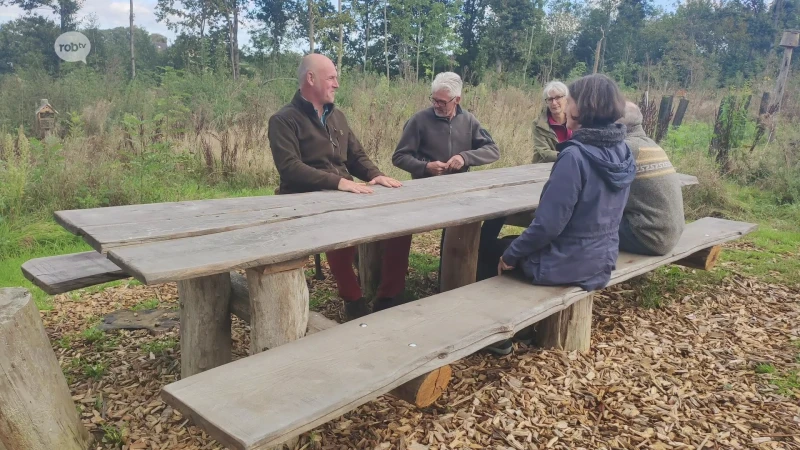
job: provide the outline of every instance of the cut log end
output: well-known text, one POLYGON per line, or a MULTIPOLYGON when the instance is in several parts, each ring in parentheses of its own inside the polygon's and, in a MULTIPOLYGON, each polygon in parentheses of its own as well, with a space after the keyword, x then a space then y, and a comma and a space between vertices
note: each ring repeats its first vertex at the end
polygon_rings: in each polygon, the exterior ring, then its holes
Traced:
POLYGON ((394 389, 390 394, 394 396, 418 407, 423 408, 431 405, 441 396, 448 385, 452 377, 452 369, 448 364, 418 377, 394 389))
POLYGON ((696 269, 709 271, 709 270, 713 269, 718 261, 721 254, 722 247, 718 245, 711 247, 699 251, 674 263, 682 266, 696 269))

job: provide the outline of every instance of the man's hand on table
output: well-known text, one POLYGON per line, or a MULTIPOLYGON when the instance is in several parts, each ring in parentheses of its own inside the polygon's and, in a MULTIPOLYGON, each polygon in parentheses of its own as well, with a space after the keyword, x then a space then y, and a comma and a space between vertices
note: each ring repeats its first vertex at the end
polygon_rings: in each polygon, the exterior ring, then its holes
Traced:
POLYGON ((372 179, 369 183, 371 185, 381 185, 386 187, 393 188, 401 187, 402 183, 392 178, 381 175, 383 176, 378 176, 372 179))
POLYGON ((338 190, 342 191, 355 193, 360 194, 369 194, 374 193, 372 189, 362 183, 357 183, 353 181, 349 180, 345 178, 340 178, 338 185, 338 190))

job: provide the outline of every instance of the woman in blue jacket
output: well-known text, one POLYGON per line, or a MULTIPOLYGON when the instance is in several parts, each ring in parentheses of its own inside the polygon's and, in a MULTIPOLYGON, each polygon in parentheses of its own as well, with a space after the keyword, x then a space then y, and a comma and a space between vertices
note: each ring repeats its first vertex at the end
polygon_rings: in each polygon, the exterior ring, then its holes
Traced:
MULTIPOLYGON (((573 132, 573 138, 557 145, 558 155, 541 195, 540 202, 533 221, 521 235, 512 240, 504 239, 498 241, 492 256, 498 265, 498 276, 504 271, 518 269, 535 285, 573 285, 591 291, 605 287, 615 266, 619 247, 619 226, 629 193, 629 187, 635 176, 635 163, 631 152, 624 141, 626 134, 625 126, 615 123, 624 114, 625 100, 616 84, 606 76, 597 74, 584 77, 570 84, 567 102, 567 125, 573 132)), ((504 341, 486 348, 494 353, 509 354, 512 350, 511 341, 504 341)))

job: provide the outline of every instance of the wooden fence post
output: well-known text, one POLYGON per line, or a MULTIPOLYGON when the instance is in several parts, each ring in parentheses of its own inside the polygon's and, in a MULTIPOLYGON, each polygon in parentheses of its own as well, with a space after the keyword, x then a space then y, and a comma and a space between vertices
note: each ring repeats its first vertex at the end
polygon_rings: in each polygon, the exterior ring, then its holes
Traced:
POLYGON ((780 71, 776 82, 775 95, 769 108, 770 120, 770 129, 768 143, 774 140, 776 124, 776 119, 782 103, 786 84, 788 80, 790 71, 793 49, 800 45, 800 31, 784 31, 780 45, 784 49, 784 53, 780 71))
POLYGON ((45 331, 39 313, 29 292, 22 288, 0 288, 0 335, 3 343, 0 347, 0 449, 15 450, 38 450, 47 449, 70 450, 87 450, 91 443, 91 437, 80 421, 68 386, 45 331))
POLYGON ((672 124, 673 128, 677 129, 681 126, 683 119, 688 107, 689 100, 685 98, 681 98, 674 117, 672 124))
POLYGON ((659 109, 657 126, 654 140, 659 143, 666 135, 668 131, 670 121, 672 117, 672 113, 673 95, 665 96, 662 96, 662 98, 659 109))

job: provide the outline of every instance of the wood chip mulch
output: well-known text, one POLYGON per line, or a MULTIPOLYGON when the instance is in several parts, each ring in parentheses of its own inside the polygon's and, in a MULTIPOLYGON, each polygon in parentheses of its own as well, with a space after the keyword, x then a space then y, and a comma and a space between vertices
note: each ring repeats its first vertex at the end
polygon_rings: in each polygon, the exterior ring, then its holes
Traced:
MULTIPOLYGON (((479 353, 453 364, 454 378, 444 395, 431 407, 422 411, 386 395, 303 435, 296 449, 372 449, 385 450, 462 449, 800 449, 800 289, 734 275, 715 286, 678 289, 679 297, 660 309, 643 309, 633 286, 626 283, 603 291, 595 297, 591 352, 585 354, 540 350, 516 343, 514 355, 500 358, 479 353)), ((99 292, 57 296, 54 309, 41 315, 85 424, 97 439, 97 449, 222 449, 208 435, 162 401, 159 390, 179 377, 180 353, 177 328, 155 336, 144 330, 106 332, 101 335, 85 331, 97 324, 103 315, 156 298, 160 308, 177 308, 177 290, 174 284, 151 287, 122 285, 99 292)), ((234 358, 247 356, 247 325, 234 320, 234 358)), ((330 318, 338 315, 337 301, 332 301, 321 308, 330 318)))

